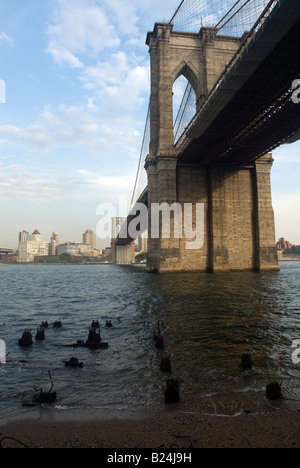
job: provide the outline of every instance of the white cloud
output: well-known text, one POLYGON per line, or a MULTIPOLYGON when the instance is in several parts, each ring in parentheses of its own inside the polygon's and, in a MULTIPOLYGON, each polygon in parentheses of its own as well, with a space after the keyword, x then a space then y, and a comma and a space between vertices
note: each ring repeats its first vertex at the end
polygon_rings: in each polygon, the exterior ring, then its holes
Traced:
POLYGON ((106 0, 107 6, 112 13, 114 17, 117 24, 118 30, 123 34, 132 36, 136 36, 140 34, 139 28, 138 24, 140 20, 140 15, 138 14, 138 10, 141 6, 142 2, 134 0, 126 0, 126 4, 124 6, 124 0, 106 0))
POLYGON ((47 51, 51 54, 55 62, 60 65, 67 65, 73 68, 81 68, 83 65, 79 57, 85 54, 95 56, 105 49, 112 49, 119 46, 120 40, 114 26, 110 23, 103 9, 93 0, 61 0, 57 2, 53 23, 48 28, 49 43, 47 51))
POLYGON ((66 64, 71 68, 83 68, 83 64, 79 59, 79 58, 69 51, 60 47, 53 41, 49 44, 48 52, 52 55, 54 62, 61 65, 62 64, 66 64))
POLYGON ((4 32, 2 31, 0 34, 0 43, 2 42, 7 43, 12 47, 14 46, 14 42, 13 39, 4 32))
POLYGON ((12 164, 4 166, 0 162, 0 201, 9 200, 45 201, 49 202, 65 198, 77 200, 93 200, 99 203, 109 200, 111 202, 117 202, 119 196, 124 194, 130 198, 133 185, 133 179, 132 175, 123 175, 109 176, 96 172, 88 171, 84 169, 63 171, 61 167, 50 167, 49 170, 45 170, 41 167, 27 167, 27 170, 22 164, 12 164))
POLYGON ((137 66, 129 71, 127 75, 124 80, 120 86, 110 87, 106 89, 107 94, 111 101, 117 103, 121 106, 126 109, 138 109, 145 102, 144 95, 150 90, 148 68, 146 67, 137 66))
MULTIPOLYGON (((2 120, 0 126, 0 200, 23 200, 29 204, 35 201, 46 202, 59 201, 63 211, 66 200, 83 200, 87 204, 92 200, 98 203, 105 201, 118 202, 119 195, 127 195, 131 199, 141 146, 150 89, 150 71, 148 50, 145 41, 148 28, 152 29, 155 20, 162 20, 161 11, 172 11, 174 0, 147 3, 137 0, 61 0, 51 2, 52 14, 46 31, 48 42, 46 50, 55 65, 65 69, 63 80, 70 79, 70 94, 63 98, 68 104, 45 105, 45 101, 38 104, 45 109, 32 118, 32 113, 23 122, 2 120)), ((54 76, 49 72, 49 79, 57 84, 59 90, 59 71, 56 66, 54 76)), ((3 33, 0 40, 13 44, 12 40, 3 33)))
POLYGON ((85 89, 94 89, 106 87, 106 86, 120 84, 125 76, 128 72, 130 68, 127 57, 125 53, 121 51, 118 52, 110 56, 110 60, 105 62, 99 62, 95 65, 86 67, 80 78, 84 85, 85 89))
MULTIPOLYGON (((125 119, 123 114, 107 113, 103 115, 88 105, 84 106, 69 106, 62 105, 54 111, 50 106, 46 107, 33 123, 22 127, 14 125, 0 125, 0 141, 2 160, 10 153, 17 156, 26 168, 28 158, 32 160, 50 161, 57 160, 61 167, 67 170, 72 156, 72 164, 76 161, 84 160, 86 165, 93 165, 95 158, 104 171, 104 164, 107 169, 114 166, 116 173, 124 171, 124 163, 129 166, 132 161, 137 165, 141 144, 141 138, 144 122, 129 116, 125 119)), ((135 171, 136 166, 130 170, 135 171)))
POLYGON ((11 125, 4 125, 0 126, 0 135, 3 139, 12 143, 18 143, 27 147, 30 153, 37 154, 46 154, 58 147, 80 147, 83 149, 92 151, 103 143, 101 123, 92 113, 87 111, 81 107, 72 106, 68 107, 62 106, 56 114, 47 108, 38 116, 37 121, 22 128, 11 125))
POLYGON ((138 24, 140 3, 135 0, 129 0, 124 8, 124 3, 117 0, 110 2, 91 0, 56 0, 56 6, 54 18, 47 31, 49 39, 47 52, 51 54, 55 63, 70 68, 79 70, 78 79, 88 94, 87 98, 90 109, 112 113, 112 108, 122 108, 129 112, 138 110, 145 101, 145 95, 150 93, 149 76, 150 70, 148 57, 144 39, 140 37, 138 24), (135 51, 136 47, 132 45, 132 41, 144 48, 145 54, 136 55, 135 51), (128 41, 131 42, 131 48, 127 50, 128 41))
POLYGON ((67 189, 67 185, 69 190, 74 190, 74 180, 72 185, 65 179, 57 177, 54 180, 47 180, 43 175, 38 173, 33 169, 25 168, 18 164, 2 167, 0 165, 0 200, 20 199, 31 200, 41 200, 58 199, 67 189))
POLYGON ((94 66, 87 67, 82 73, 80 78, 85 89, 95 91, 101 100, 105 99, 108 100, 110 109, 113 105, 116 109, 120 106, 128 111, 134 110, 138 110, 145 101, 145 96, 149 93, 150 87, 150 72, 148 63, 137 63, 136 59, 129 58, 122 50, 111 56, 109 61, 103 62, 99 62, 94 66))
POLYGON ((35 152, 48 152, 51 144, 51 136, 45 132, 43 126, 39 123, 29 125, 24 128, 20 128, 16 126, 12 125, 4 125, 0 126, 0 137, 4 138, 1 143, 10 142, 14 144, 17 142, 33 148, 35 152))

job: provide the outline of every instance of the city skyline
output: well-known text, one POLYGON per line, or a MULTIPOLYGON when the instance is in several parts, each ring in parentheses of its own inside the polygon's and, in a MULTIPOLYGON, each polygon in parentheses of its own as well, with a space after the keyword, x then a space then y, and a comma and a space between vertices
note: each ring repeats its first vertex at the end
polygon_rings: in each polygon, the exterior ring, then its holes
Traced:
MULTIPOLYGON (((81 233, 82 240, 78 240, 74 238, 66 239, 61 239, 59 233, 56 231, 52 231, 51 236, 47 237, 42 235, 39 229, 35 229, 32 234, 24 228, 22 232, 21 230, 18 235, 18 243, 21 241, 27 241, 31 240, 32 236, 38 235, 46 242, 52 242, 62 244, 70 243, 79 244, 90 244, 94 249, 98 249, 96 241, 97 236, 91 229, 87 229, 86 231, 81 233), (45 239, 50 239, 46 241, 45 239)), ((294 245, 300 245, 291 242, 287 239, 282 236, 277 238, 275 242, 278 249, 280 248, 284 249, 290 247, 294 245), (281 246, 285 243, 285 247, 281 246)), ((110 248, 110 244, 104 242, 105 246, 99 250, 110 248)), ((5 248, 18 250, 18 246, 14 248, 0 245, 0 247, 5 248)), ((138 245, 140 246, 141 238, 140 236, 137 240, 138 245)), ((142 237, 143 239, 147 239, 146 232, 142 237)), ((110 242, 110 238, 107 240, 110 242)))
MULTIPOLYGON (((147 31, 152 30, 155 22, 170 19, 179 3, 175 0, 141 2, 137 0, 127 0, 126 5, 120 0, 46 0, 42 2, 17 0, 2 0, 1 5, 0 52, 1 71, 0 78, 5 85, 5 103, 0 103, 0 247, 15 248, 17 243, 16 233, 27 227, 38 228, 47 239, 55 229, 63 239, 81 238, 83 225, 95 231, 98 222, 97 207, 102 203, 108 202, 117 205, 120 196, 131 200, 140 153, 150 94, 150 69, 148 48, 145 44, 147 31)), ((297 215, 300 195, 300 141, 291 145, 284 145, 273 152, 274 163, 271 178, 276 230, 276 239, 284 237, 294 244, 300 244, 300 221, 297 215)), ((97 238, 97 248, 105 248, 108 241, 97 238)), ((118 216, 127 216, 125 211, 118 216)))
POLYGON ((35 229, 31 235, 26 229, 19 233, 19 241, 17 253, 17 262, 26 263, 35 261, 36 259, 60 256, 62 254, 69 254, 74 256, 81 255, 96 258, 102 255, 102 250, 96 250, 96 236, 91 229, 87 229, 82 235, 82 241, 65 241, 59 240, 59 235, 57 231, 53 231, 51 238, 47 241, 42 235, 38 229, 35 229))
POLYGON ((63 244, 62 243, 90 244, 92 248, 96 248, 95 241, 96 235, 91 229, 87 229, 81 233, 81 241, 74 238, 67 239, 61 238, 59 232, 54 230, 52 231, 50 236, 45 236, 37 227, 31 234, 31 230, 23 229, 23 231, 20 231, 18 235, 18 242, 23 241, 30 241, 33 236, 39 235, 43 241, 51 243, 51 242, 63 244))

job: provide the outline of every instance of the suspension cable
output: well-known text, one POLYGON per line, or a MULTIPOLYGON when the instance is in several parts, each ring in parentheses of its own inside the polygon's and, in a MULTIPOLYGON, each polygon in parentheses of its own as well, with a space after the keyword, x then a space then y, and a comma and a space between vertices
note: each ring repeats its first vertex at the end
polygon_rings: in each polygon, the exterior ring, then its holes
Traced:
POLYGON ((169 24, 171 24, 179 11, 181 8, 185 0, 182 0, 180 4, 176 10, 174 14, 169 22, 169 24))
POLYGON ((227 25, 231 20, 232 19, 252 0, 246 0, 245 4, 243 5, 230 17, 218 30, 219 31, 227 25))
POLYGON ((144 130, 143 138, 142 143, 139 160, 137 174, 136 176, 134 188, 130 207, 132 207, 134 202, 134 199, 138 182, 141 166, 142 158, 144 153, 144 149, 146 138, 148 125, 150 118, 150 101, 149 103, 147 115, 146 122, 144 130))
POLYGON ((223 17, 218 23, 215 27, 217 29, 222 22, 234 9, 242 0, 238 0, 232 7, 223 17))

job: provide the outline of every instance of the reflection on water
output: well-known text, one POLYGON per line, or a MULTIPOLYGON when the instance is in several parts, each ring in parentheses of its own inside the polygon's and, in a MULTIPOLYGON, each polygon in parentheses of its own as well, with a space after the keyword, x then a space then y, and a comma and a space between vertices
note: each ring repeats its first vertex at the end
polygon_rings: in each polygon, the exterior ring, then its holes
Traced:
POLYGON ((237 273, 148 275, 142 267, 90 266, 0 266, 0 324, 5 323, 5 327, 0 327, 0 338, 6 342, 8 355, 7 363, 0 368, 0 416, 19 412, 23 401, 31 399, 34 385, 46 389, 50 387, 48 373, 50 369, 58 396, 57 405, 61 407, 104 407, 123 408, 133 405, 161 404, 166 376, 158 369, 162 351, 156 351, 152 337, 159 321, 165 344, 164 353, 171 357, 173 374, 180 378, 182 399, 187 400, 203 395, 234 390, 261 390, 269 380, 281 380, 291 393, 297 395, 297 383, 300 367, 292 363, 292 341, 300 338, 300 316, 299 293, 300 262, 281 263, 281 271, 261 274, 249 272, 237 273), (61 346, 87 339, 89 326, 93 319, 100 320, 102 340, 109 343, 109 349, 96 351, 68 348, 61 346), (26 327, 34 333, 42 321, 53 322, 60 318, 63 323, 62 329, 47 328, 45 342, 33 344, 32 348, 25 350, 19 347, 17 342, 26 327), (242 353, 251 353, 255 365, 251 371, 242 371, 238 366, 242 353), (84 369, 65 369, 63 362, 74 355, 84 362, 84 369), (112 320, 113 328, 105 328, 106 320, 112 320))
POLYGON ((248 385, 256 386, 265 383, 266 379, 274 378, 297 377, 297 371, 291 362, 291 348, 292 340, 300 336, 299 274, 300 264, 284 264, 281 272, 260 274, 250 272, 244 273, 225 273, 210 275, 201 274, 169 275, 151 278, 149 293, 139 305, 141 312, 156 319, 163 318, 166 324, 165 333, 168 339, 168 347, 178 375, 186 382, 199 383, 204 390, 218 389, 220 385, 241 385, 245 379, 248 385), (250 379, 248 373, 241 374, 238 364, 242 353, 252 353, 255 366, 250 379))

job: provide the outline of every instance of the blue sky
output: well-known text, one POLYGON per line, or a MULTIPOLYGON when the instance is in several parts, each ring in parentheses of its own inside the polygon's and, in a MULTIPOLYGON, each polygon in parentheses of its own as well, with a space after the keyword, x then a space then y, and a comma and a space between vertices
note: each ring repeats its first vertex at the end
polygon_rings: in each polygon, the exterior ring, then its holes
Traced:
MULTIPOLYGON (((99 217, 96 213, 98 205, 104 202, 118 203, 119 195, 131 199, 140 152, 149 98, 149 54, 145 41, 147 30, 152 30, 155 22, 170 18, 178 5, 178 0, 150 0, 143 2, 135 0, 0 0, 0 79, 6 83, 6 102, 0 105, 0 247, 17 247, 19 231, 39 229, 45 240, 49 240, 53 230, 58 231, 60 240, 81 240, 83 232, 89 228, 95 231, 99 217)), ((300 143, 279 148, 274 153, 275 162, 272 172, 273 201, 276 218, 276 237, 283 236, 292 242, 300 244, 299 207, 300 143)), ((98 248, 106 244, 98 240, 98 248)))

